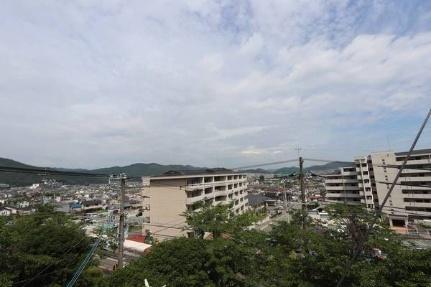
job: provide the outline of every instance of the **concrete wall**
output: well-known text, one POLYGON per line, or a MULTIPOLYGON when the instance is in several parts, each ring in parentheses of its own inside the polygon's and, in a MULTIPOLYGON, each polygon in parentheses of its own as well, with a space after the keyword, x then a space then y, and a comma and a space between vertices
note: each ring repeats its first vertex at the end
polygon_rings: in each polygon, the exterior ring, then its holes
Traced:
POLYGON ((184 189, 186 180, 182 179, 178 179, 176 180, 168 180, 152 181, 150 187, 146 187, 145 195, 150 197, 148 200, 150 207, 149 213, 150 219, 150 224, 144 224, 144 230, 150 230, 154 237, 160 240, 171 239, 172 237, 185 236, 187 233, 180 229, 185 226, 185 218, 181 215, 186 209, 186 193, 184 189))

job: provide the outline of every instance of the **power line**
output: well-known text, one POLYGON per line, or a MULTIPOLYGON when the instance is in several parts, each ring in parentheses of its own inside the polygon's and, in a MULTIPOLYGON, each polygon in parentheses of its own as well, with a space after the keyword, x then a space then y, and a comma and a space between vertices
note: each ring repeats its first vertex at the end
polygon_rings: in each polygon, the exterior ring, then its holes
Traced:
MULTIPOLYGON (((428 113, 417 134, 403 162, 398 171, 397 175, 392 183, 391 187, 386 194, 382 203, 379 207, 372 223, 370 226, 371 228, 366 231, 367 237, 372 227, 376 224, 380 217, 387 201, 396 184, 396 183, 400 176, 416 145, 417 141, 418 141, 427 122, 431 115, 431 109, 429 109, 428 113)), ((354 254, 352 258, 346 263, 345 270, 342 275, 336 286, 340 287, 348 274, 350 273, 353 262, 355 261, 360 254, 359 248, 354 254)))
POLYGON ((410 148, 410 149, 404 159, 402 164, 399 169, 391 186, 383 200, 381 205, 378 210, 379 213, 381 213, 384 206, 391 194, 403 170, 407 164, 408 161, 424 129, 431 115, 431 109, 429 109, 428 113, 419 130, 410 148))
MULTIPOLYGON (((42 273, 54 265, 67 259, 69 257, 65 256, 71 252, 72 252, 73 248, 74 248, 80 244, 80 243, 86 239, 85 237, 84 237, 80 239, 74 244, 69 248, 67 249, 65 253, 62 254, 62 259, 59 260, 48 265, 40 271, 34 276, 32 278, 20 281, 13 283, 13 285, 14 285, 26 282, 23 286, 28 286, 26 285, 42 275, 42 273)), ((44 276, 48 274, 43 274, 44 276)))
POLYGON ((79 277, 82 272, 90 261, 93 255, 101 241, 101 238, 98 238, 94 244, 82 263, 80 265, 72 278, 68 283, 66 286, 67 287, 71 287, 75 284, 79 277))
MULTIPOLYGON (((95 242, 90 250, 73 275, 73 276, 66 286, 67 287, 72 287, 76 282, 83 271, 89 263, 91 259, 98 247, 102 240, 101 235, 100 235, 95 242)), ((108 213, 107 222, 108 224, 110 220, 109 214, 108 213)))
POLYGON ((295 162, 298 160, 296 159, 288 159, 290 160, 279 161, 263 163, 252 165, 245 166, 234 168, 232 169, 235 170, 240 170, 244 169, 260 167, 265 166, 281 164, 293 162, 295 162))
POLYGON ((304 158, 304 160, 314 162, 318 162, 333 163, 333 162, 340 163, 345 162, 343 161, 335 160, 319 159, 308 158, 304 158))
POLYGON ((0 172, 22 173, 34 174, 39 175, 53 175, 74 176, 96 177, 108 177, 110 176, 106 174, 90 173, 78 172, 64 171, 48 169, 34 168, 24 168, 14 167, 0 166, 0 172))

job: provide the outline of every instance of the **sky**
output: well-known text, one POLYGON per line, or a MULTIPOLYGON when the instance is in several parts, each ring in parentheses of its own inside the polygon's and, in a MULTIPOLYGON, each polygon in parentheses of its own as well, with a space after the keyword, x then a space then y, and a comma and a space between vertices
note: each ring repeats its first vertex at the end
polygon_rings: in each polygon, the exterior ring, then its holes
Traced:
MULTIPOLYGON (((354 0, 264 0, 209 1, 203 0, 148 1, 140 0, 1 0, 0 16, 0 156, 40 166, 93 168, 142 162, 155 162, 165 164, 188 164, 211 167, 233 167, 289 159, 301 156, 334 160, 350 160, 354 157, 384 150, 404 151, 408 149, 431 104, 431 1, 417 0, 370 1, 354 0)), ((418 143, 418 148, 431 148, 431 122, 418 143)))

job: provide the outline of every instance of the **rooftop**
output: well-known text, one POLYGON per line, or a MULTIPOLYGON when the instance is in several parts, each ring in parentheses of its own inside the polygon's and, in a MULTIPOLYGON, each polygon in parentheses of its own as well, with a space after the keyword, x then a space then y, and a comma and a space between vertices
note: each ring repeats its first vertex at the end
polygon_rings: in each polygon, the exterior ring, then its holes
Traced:
POLYGON ((184 170, 174 170, 168 171, 160 175, 154 177, 180 176, 201 175, 216 175, 237 173, 239 172, 234 172, 233 170, 222 168, 215 168, 211 169, 204 169, 184 170))
MULTIPOLYGON (((417 149, 419 150, 415 150, 410 154, 415 155, 431 154, 431 149, 417 149)), ((407 155, 409 153, 407 152, 398 152, 394 154, 397 156, 407 155)))

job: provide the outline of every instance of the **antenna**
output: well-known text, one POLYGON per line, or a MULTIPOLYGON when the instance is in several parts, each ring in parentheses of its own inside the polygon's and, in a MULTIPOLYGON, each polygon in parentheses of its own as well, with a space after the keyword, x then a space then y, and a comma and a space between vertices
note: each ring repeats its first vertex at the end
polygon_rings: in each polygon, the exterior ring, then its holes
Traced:
POLYGON ((299 145, 294 149, 297 151, 298 157, 300 156, 302 149, 299 145))

